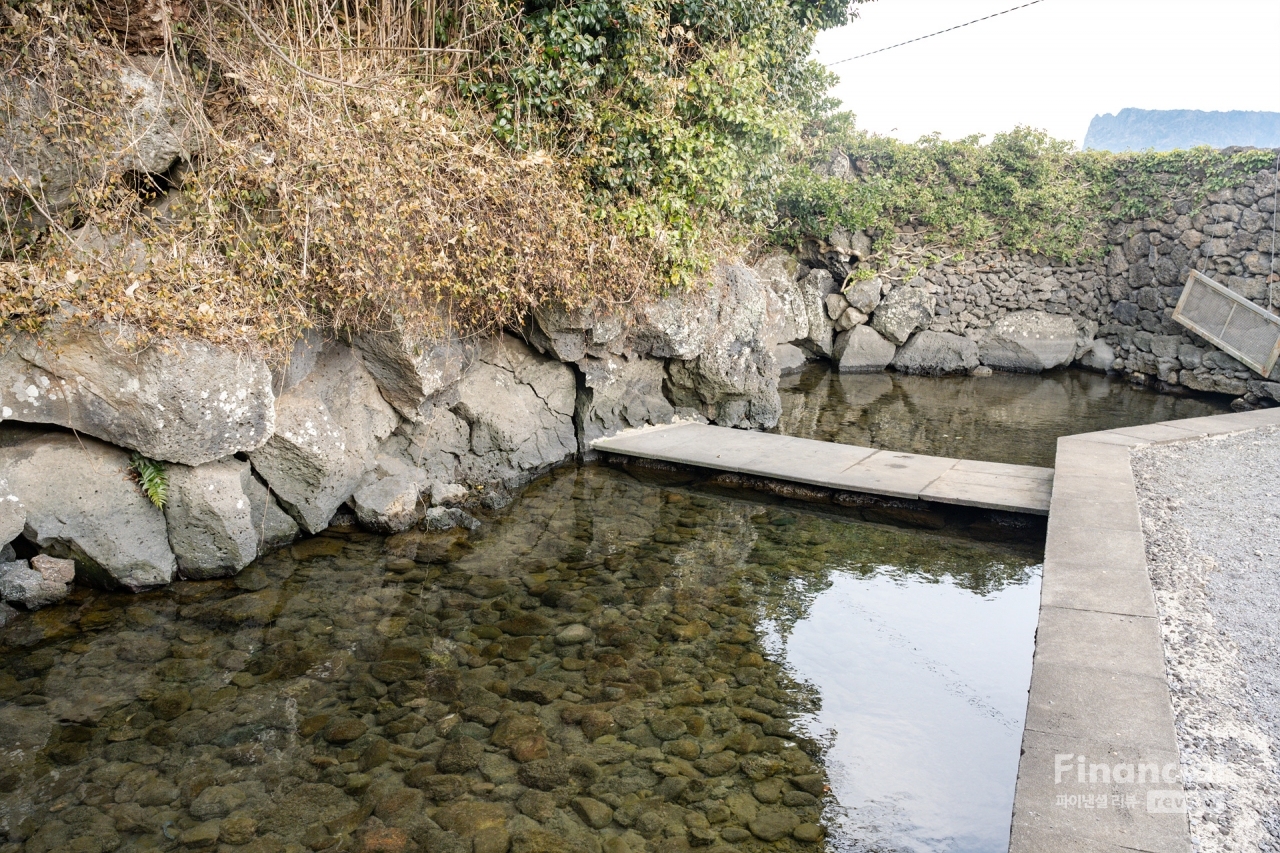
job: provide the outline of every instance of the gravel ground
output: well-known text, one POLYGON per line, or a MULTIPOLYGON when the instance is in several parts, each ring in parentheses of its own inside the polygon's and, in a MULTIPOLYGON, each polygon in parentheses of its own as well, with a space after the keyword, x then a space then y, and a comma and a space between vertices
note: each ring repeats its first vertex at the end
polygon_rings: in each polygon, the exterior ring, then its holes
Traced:
POLYGON ((1133 463, 1150 570, 1161 622, 1194 843, 1198 851, 1280 851, 1280 587, 1280 428, 1272 428, 1182 444, 1150 447, 1134 453, 1133 463))

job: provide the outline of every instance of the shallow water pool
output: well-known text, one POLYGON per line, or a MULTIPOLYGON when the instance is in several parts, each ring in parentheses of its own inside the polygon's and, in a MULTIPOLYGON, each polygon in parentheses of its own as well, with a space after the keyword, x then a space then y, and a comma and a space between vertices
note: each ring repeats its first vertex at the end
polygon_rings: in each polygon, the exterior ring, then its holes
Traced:
POLYGON ((1039 375, 996 373, 989 377, 921 377, 887 372, 867 374, 838 374, 817 363, 779 383, 784 413, 776 431, 784 434, 855 445, 948 457, 1053 467, 1057 437, 1175 419, 1221 414, 1230 411, 1226 398, 1173 396, 1134 386, 1123 379, 1076 370, 1061 370, 1039 375))
POLYGON ((1032 643, 1038 555, 1034 547, 985 543, 825 516, 782 504, 742 500, 641 481, 615 469, 564 469, 534 484, 473 534, 412 532, 389 538, 336 530, 260 560, 233 580, 181 583, 137 597, 78 589, 66 603, 24 616, 0 632, 0 828, 8 851, 209 850, 298 853, 308 850, 427 850, 445 853, 675 853, 701 847, 755 851, 1000 849, 1007 819, 1032 643), (966 779, 984 779, 980 808, 966 779))

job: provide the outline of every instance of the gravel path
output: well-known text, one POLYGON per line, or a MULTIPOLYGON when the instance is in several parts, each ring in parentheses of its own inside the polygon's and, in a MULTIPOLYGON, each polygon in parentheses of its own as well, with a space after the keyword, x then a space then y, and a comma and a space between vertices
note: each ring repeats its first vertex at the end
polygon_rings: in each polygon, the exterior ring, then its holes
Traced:
POLYGON ((1142 515, 1148 562, 1161 621, 1194 842, 1199 851, 1280 851, 1280 567, 1280 428, 1270 427, 1250 432, 1174 445, 1156 446, 1134 452, 1133 467, 1142 515))

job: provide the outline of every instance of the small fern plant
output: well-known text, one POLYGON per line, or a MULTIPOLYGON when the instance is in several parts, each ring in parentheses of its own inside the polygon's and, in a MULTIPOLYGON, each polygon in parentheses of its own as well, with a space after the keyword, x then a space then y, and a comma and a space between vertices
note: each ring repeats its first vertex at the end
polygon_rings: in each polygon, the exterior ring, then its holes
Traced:
POLYGON ((159 509, 163 509, 167 501, 169 484, 166 471, 161 463, 146 457, 136 451, 131 458, 131 466, 144 493, 151 502, 159 509))

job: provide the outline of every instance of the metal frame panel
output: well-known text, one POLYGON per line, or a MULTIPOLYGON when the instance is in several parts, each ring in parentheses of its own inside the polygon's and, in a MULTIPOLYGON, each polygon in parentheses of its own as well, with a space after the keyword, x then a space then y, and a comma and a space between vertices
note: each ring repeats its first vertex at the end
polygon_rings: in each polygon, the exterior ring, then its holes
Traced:
POLYGON ((1254 303, 1199 272, 1192 269, 1173 313, 1174 320, 1212 343, 1265 378, 1269 377, 1280 357, 1280 318, 1263 309, 1254 303), (1254 313, 1277 329, 1277 340, 1265 362, 1260 362, 1251 356, 1243 353, 1221 338, 1235 313, 1242 308, 1254 313), (1207 328, 1183 314, 1186 303, 1195 286, 1203 286, 1232 302, 1232 308, 1220 329, 1207 328))

